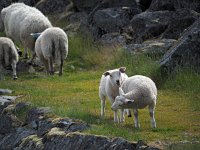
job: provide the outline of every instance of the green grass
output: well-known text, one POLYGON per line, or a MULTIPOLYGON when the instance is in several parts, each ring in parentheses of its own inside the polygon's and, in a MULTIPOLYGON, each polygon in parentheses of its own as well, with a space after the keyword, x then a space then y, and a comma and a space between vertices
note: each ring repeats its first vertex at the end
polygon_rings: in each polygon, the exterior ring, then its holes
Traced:
POLYGON ((77 37, 69 38, 69 56, 65 63, 63 76, 59 77, 58 75, 50 76, 46 76, 44 72, 40 72, 33 74, 20 74, 18 81, 13 81, 10 76, 6 76, 6 81, 0 81, 0 88, 8 88, 15 91, 14 95, 25 95, 17 101, 26 101, 30 102, 35 106, 51 106, 55 114, 64 117, 69 117, 83 120, 92 125, 91 129, 84 132, 100 135, 105 135, 111 137, 122 137, 131 141, 140 140, 144 140, 148 142, 160 140, 163 141, 171 141, 190 140, 195 139, 200 140, 200 95, 199 91, 200 87, 200 75, 192 71, 184 70, 168 76, 162 76, 159 70, 159 66, 156 61, 157 59, 142 54, 136 55, 131 55, 123 51, 125 50, 115 47, 97 47, 89 38, 77 37), (126 122, 121 124, 115 124, 113 121, 113 114, 108 100, 106 104, 106 115, 104 119, 100 119, 100 101, 98 95, 98 88, 100 79, 102 74, 105 70, 119 67, 121 66, 126 66, 128 75, 142 74, 150 77, 155 81, 158 87, 158 97, 155 115, 158 128, 156 129, 151 129, 150 124, 150 119, 147 108, 139 111, 139 117, 141 128, 136 130, 133 126, 133 118, 126 118, 126 122))

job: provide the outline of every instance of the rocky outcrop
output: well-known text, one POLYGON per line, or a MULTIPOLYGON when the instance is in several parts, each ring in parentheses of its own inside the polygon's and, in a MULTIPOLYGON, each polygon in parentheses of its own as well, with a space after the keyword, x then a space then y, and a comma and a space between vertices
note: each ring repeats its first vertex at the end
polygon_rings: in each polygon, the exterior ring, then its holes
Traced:
POLYGON ((166 10, 166 11, 145 12, 144 12, 134 16, 130 22, 130 25, 126 26, 123 31, 129 38, 128 40, 132 42, 133 43, 141 43, 146 40, 149 39, 153 38, 157 38, 161 36, 164 38, 172 38, 176 39, 180 37, 179 36, 184 30, 186 28, 191 25, 194 21, 198 19, 199 15, 199 14, 189 10, 181 9, 183 10, 175 11, 170 11, 166 10), (175 23, 177 22, 182 22, 179 24, 175 23), (177 28, 175 30, 174 26, 175 27, 177 28))
POLYGON ((41 0, 18 0, 18 2, 21 2, 25 4, 31 6, 35 6, 33 5, 38 4, 36 3, 40 1, 41 0))
POLYGON ((96 12, 93 17, 93 22, 102 32, 107 33, 116 32, 120 32, 121 29, 125 26, 129 24, 131 19, 135 14, 139 14, 141 12, 136 9, 132 9, 131 7, 127 7, 123 8, 119 7, 121 8, 109 8, 96 11, 96 12))
POLYGON ((37 8, 42 11, 45 15, 50 14, 57 14, 65 11, 66 10, 70 11, 68 10, 72 9, 73 5, 71 1, 72 0, 42 0, 38 2, 35 6, 37 8))
POLYGON ((61 118, 57 117, 50 112, 52 112, 50 108, 34 108, 28 103, 24 103, 22 102, 17 104, 12 102, 8 105, 0 102, 0 106, 4 106, 0 113, 0 149, 3 150, 11 149, 16 150, 28 150, 32 149, 37 150, 59 150, 72 149, 77 150, 81 149, 88 150, 108 150, 114 149, 119 150, 123 149, 132 150, 137 150, 141 149, 150 150, 157 150, 157 148, 151 147, 141 141, 137 142, 130 142, 124 139, 120 138, 107 138, 109 137, 80 133, 91 127, 86 123, 79 120, 67 118, 61 118), (20 120, 17 116, 21 113, 25 113, 26 117, 25 122, 20 120))
POLYGON ((200 70, 200 19, 198 19, 195 23, 188 28, 182 35, 181 37, 175 45, 165 54, 160 63, 161 66, 164 72, 170 72, 178 68, 179 67, 184 67, 182 66, 188 67, 194 69, 198 71, 200 70))
POLYGON ((196 10, 194 11, 200 12, 200 1, 198 0, 152 0, 152 2, 149 9, 147 10, 152 11, 156 11, 167 10, 174 11, 179 9, 186 8, 192 10, 196 10))

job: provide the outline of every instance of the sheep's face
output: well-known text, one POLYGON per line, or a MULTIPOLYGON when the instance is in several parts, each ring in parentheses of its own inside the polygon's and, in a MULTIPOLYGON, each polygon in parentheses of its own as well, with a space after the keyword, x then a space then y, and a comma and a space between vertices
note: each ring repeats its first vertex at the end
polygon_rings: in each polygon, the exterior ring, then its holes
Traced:
POLYGON ((133 104, 134 100, 130 100, 126 98, 122 95, 119 95, 121 96, 117 96, 115 99, 115 102, 113 103, 111 109, 112 107, 113 112, 114 111, 118 109, 132 108, 133 106, 133 104))
POLYGON ((126 68, 125 67, 121 67, 121 68, 108 71, 103 74, 106 76, 108 76, 108 74, 113 85, 115 85, 120 86, 122 82, 124 79, 123 79, 125 75, 126 74, 122 74, 125 73, 126 68))

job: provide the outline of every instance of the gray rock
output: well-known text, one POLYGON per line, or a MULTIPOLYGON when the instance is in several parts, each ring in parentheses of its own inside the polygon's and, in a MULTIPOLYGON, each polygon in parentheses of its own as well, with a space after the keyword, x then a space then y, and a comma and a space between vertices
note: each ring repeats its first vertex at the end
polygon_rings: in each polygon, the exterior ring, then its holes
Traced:
POLYGON ((181 9, 180 11, 180 9, 176 11, 177 18, 176 16, 169 24, 165 31, 161 36, 161 38, 178 39, 183 31, 195 22, 200 16, 200 14, 194 11, 187 9, 181 9))
POLYGON ((38 122, 38 120, 43 118, 47 115, 53 111, 48 107, 41 107, 39 108, 34 108, 28 111, 27 115, 26 116, 26 123, 27 123, 30 124, 28 123, 38 122))
POLYGON ((181 33, 186 28, 194 21, 200 16, 196 13, 189 10, 181 9, 183 10, 175 11, 164 11, 148 12, 144 12, 134 16, 130 24, 123 29, 123 33, 127 34, 129 38, 128 40, 133 43, 141 43, 147 39, 156 38, 160 36, 162 36, 165 38, 178 38, 181 33), (174 25, 174 24, 177 20, 181 20, 178 22, 185 22, 178 24, 174 25), (178 31, 177 28, 181 28, 178 31), (174 30, 173 31, 173 32, 170 31, 174 30))
POLYGON ((31 64, 27 63, 27 61, 25 60, 19 60, 17 64, 17 72, 19 73, 23 72, 27 72, 31 73, 35 72, 35 70, 31 64))
POLYGON ((126 44, 126 38, 122 35, 121 35, 118 33, 109 33, 102 35, 102 37, 96 41, 102 45, 109 46, 121 45, 121 46, 126 44))
POLYGON ((197 11, 198 12, 200 12, 200 1, 198 0, 180 0, 182 1, 178 0, 152 0, 152 2, 150 6, 149 11, 153 11, 168 10, 173 10, 171 11, 177 10, 183 8, 185 8, 197 11))
POLYGON ((120 7, 115 8, 113 7, 114 8, 109 8, 96 11, 96 12, 93 17, 93 23, 105 33, 118 32, 125 26, 129 24, 131 19, 134 15, 139 13, 140 11, 130 8, 132 7, 128 7, 124 8, 120 7))
POLYGON ((60 130, 57 128, 52 128, 51 130, 46 136, 43 140, 45 150, 58 150, 71 149, 75 150, 84 149, 90 150, 88 149, 95 150, 100 150, 123 149, 127 149, 134 150, 136 147, 136 143, 131 143, 125 140, 120 138, 110 139, 106 137, 100 136, 88 135, 82 134, 75 132, 76 133, 71 133, 65 134, 65 132, 60 130))
POLYGON ((29 129, 23 128, 22 129, 21 127, 16 130, 16 131, 6 135, 0 142, 0 149, 2 150, 13 149, 19 145, 22 141, 22 140, 30 135, 33 135, 35 132, 34 131, 29 129))
POLYGON ((114 7, 132 7, 137 8, 135 7, 140 8, 136 5, 138 4, 133 0, 122 0, 124 1, 120 0, 80 0, 82 1, 78 0, 72 0, 74 4, 74 5, 78 10, 79 11, 91 12, 95 7, 98 7, 98 9, 114 7))
POLYGON ((42 142, 42 138, 40 138, 36 135, 30 135, 22 139, 22 142, 18 145, 20 146, 15 147, 14 150, 40 150, 44 149, 44 146, 42 142))
POLYGON ((125 49, 132 53, 144 53, 153 55, 162 56, 176 43, 176 40, 172 39, 163 39, 159 40, 149 40, 144 42, 140 44, 131 44, 124 46, 125 49))
POLYGON ((6 89, 0 89, 0 95, 11 94, 12 92, 12 90, 6 89))
POLYGON ((198 71, 200 70, 200 19, 197 20, 197 21, 186 30, 176 44, 165 54, 160 63, 161 66, 165 72, 170 72, 174 70, 178 67, 184 66, 185 67, 189 67, 194 69, 198 71))
POLYGON ((22 2, 27 5, 32 6, 33 6, 38 2, 41 0, 18 0, 18 2, 22 2))
POLYGON ((0 116, 0 134, 5 134, 13 132, 14 129, 15 131, 15 128, 20 126, 22 124, 21 121, 17 120, 19 119, 15 117, 17 116, 12 115, 2 114, 0 116))
POLYGON ((66 132, 66 133, 79 131, 80 132, 85 130, 89 128, 89 125, 81 121, 79 121, 67 118, 50 118, 46 119, 42 119, 38 121, 37 131, 37 135, 41 137, 42 136, 43 136, 52 129, 52 128, 57 127, 61 129, 66 132))
POLYGON ((42 0, 38 2, 35 7, 37 8, 45 14, 45 15, 50 14, 57 14, 63 12, 67 9, 68 9, 68 10, 72 8, 73 5, 72 4, 71 0, 42 0), (67 7, 70 5, 70 8, 67 7))

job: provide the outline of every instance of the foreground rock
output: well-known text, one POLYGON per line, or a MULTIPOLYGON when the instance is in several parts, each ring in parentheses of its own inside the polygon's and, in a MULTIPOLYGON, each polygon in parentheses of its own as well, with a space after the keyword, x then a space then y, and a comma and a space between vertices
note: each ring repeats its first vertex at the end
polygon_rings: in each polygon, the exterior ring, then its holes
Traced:
POLYGON ((199 19, 191 26, 185 31, 177 43, 165 54, 160 63, 160 64, 164 71, 170 72, 178 68, 179 67, 188 67, 192 69, 194 69, 198 71, 200 70, 200 19, 199 19))
POLYGON ((37 150, 63 150, 70 149, 77 150, 81 149, 88 150, 110 150, 114 149, 119 150, 124 149, 131 150, 140 149, 151 150, 155 150, 158 148, 151 147, 142 142, 130 142, 124 139, 120 138, 107 138, 107 137, 81 133, 91 127, 86 123, 82 121, 68 118, 60 118, 53 116, 51 109, 46 107, 42 108, 31 108, 29 103, 12 103, 7 105, 2 109, 0 117, 0 149, 3 150, 13 149, 16 150, 28 150, 32 149, 37 150), (26 116, 25 122, 20 121, 17 116, 19 112, 23 112, 26 116))

